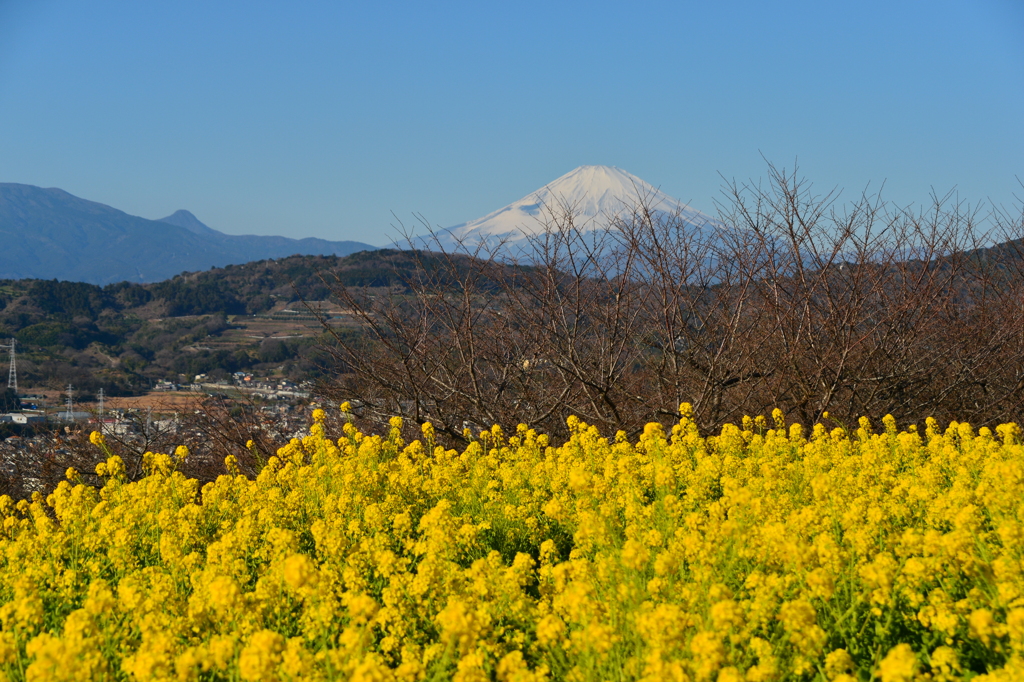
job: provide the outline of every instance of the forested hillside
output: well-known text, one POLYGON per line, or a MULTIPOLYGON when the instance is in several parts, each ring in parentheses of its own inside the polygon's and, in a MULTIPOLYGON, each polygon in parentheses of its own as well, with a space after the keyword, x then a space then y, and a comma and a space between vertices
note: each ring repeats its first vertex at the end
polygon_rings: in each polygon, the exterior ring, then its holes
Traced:
POLYGON ((117 283, 104 286, 55 280, 0 280, 0 339, 17 339, 20 385, 48 385, 55 388, 72 383, 87 394, 103 387, 109 396, 141 391, 160 380, 181 381, 199 373, 225 374, 240 370, 273 371, 293 379, 309 378, 317 373, 316 342, 321 326, 306 314, 302 330, 268 322, 259 331, 251 328, 258 316, 277 311, 305 311, 303 301, 330 302, 330 284, 365 287, 396 287, 417 268, 413 253, 384 249, 347 256, 297 256, 184 274, 154 284, 117 283))

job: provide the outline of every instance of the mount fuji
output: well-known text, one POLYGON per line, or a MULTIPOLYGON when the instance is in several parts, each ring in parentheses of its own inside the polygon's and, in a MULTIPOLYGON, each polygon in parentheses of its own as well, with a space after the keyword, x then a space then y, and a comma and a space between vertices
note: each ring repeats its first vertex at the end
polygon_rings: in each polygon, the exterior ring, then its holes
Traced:
POLYGON ((679 218, 697 231, 717 223, 712 218, 668 195, 636 176, 614 166, 589 165, 576 168, 543 187, 500 209, 484 216, 446 229, 437 230, 432 237, 420 237, 413 240, 413 245, 419 248, 452 250, 469 249, 482 245, 486 248, 501 248, 510 253, 528 252, 530 240, 544 234, 547 224, 569 210, 574 217, 574 228, 581 233, 605 229, 613 225, 616 218, 628 218, 641 203, 658 213, 679 218))

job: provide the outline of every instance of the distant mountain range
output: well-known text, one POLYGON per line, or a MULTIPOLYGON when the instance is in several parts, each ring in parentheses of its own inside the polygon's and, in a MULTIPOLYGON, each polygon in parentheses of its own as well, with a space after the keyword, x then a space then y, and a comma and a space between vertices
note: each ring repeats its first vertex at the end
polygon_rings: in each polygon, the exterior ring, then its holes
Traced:
POLYGON ((330 241, 316 238, 296 239, 275 236, 227 235, 205 225, 188 211, 180 210, 161 220, 152 220, 130 215, 112 207, 76 197, 60 189, 0 182, 0 279, 54 279, 102 284, 124 281, 141 282, 161 281, 186 271, 200 271, 215 267, 294 255, 346 255, 379 247, 355 241, 330 241))

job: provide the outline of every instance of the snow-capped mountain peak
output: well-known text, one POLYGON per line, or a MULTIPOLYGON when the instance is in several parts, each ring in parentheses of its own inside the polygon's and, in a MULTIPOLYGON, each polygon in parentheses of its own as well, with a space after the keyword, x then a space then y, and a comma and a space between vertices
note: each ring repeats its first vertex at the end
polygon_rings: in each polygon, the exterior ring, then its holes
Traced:
POLYGON ((608 220, 631 209, 642 196, 655 209, 667 212, 681 211, 695 213, 693 209, 670 197, 639 178, 619 168, 610 166, 591 165, 578 167, 538 190, 486 216, 449 228, 454 237, 466 237, 472 234, 514 237, 516 231, 525 236, 543 232, 545 219, 558 212, 561 207, 571 207, 576 212, 576 229, 588 230, 606 226, 608 220))
MULTIPOLYGON (((608 227, 615 217, 630 214, 640 201, 651 209, 668 214, 676 214, 695 226, 707 224, 712 220, 700 212, 667 195, 638 177, 614 166, 589 165, 578 167, 543 187, 508 205, 483 217, 435 233, 437 244, 447 249, 461 242, 465 247, 498 239, 510 247, 524 244, 529 238, 543 233, 551 218, 559 217, 565 208, 573 211, 575 229, 584 232, 608 227)), ((431 240, 425 239, 422 246, 429 249, 431 240)))

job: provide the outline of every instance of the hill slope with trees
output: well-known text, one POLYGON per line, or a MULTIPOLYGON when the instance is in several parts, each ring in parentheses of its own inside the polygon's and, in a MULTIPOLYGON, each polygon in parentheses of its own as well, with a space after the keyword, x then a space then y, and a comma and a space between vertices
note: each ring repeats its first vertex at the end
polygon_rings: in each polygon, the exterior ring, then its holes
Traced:
POLYGON ((328 301, 332 285, 378 288, 398 287, 422 265, 413 252, 380 249, 346 256, 294 256, 187 273, 151 285, 122 282, 102 286, 88 283, 38 279, 0 280, 0 339, 17 339, 20 384, 59 387, 71 382, 87 394, 103 387, 109 396, 147 390, 155 381, 180 379, 199 373, 225 373, 248 370, 283 372, 289 378, 300 380, 317 374, 316 342, 322 328, 304 306, 303 301, 328 301), (242 334, 257 321, 272 315, 306 321, 305 329, 284 339, 269 320, 258 334, 242 334))

